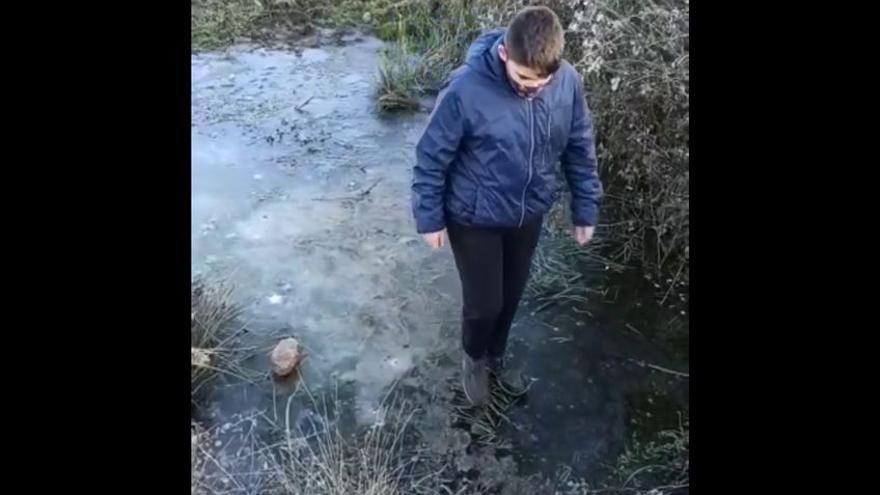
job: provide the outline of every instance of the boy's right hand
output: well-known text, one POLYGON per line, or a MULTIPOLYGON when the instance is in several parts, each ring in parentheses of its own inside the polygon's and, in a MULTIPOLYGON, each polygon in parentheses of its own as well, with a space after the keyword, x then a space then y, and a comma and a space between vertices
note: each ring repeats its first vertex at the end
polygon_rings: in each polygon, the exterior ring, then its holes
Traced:
POLYGON ((423 237, 429 246, 434 249, 438 249, 444 246, 445 242, 444 240, 446 229, 444 229, 437 232, 422 234, 423 237))

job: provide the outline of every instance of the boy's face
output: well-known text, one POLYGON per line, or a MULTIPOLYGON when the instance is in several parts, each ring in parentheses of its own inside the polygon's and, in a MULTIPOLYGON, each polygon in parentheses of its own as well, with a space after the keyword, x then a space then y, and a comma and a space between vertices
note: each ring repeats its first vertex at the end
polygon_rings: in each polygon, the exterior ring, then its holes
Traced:
POLYGON ((509 79, 520 96, 527 98, 533 98, 552 78, 552 74, 543 76, 534 70, 526 66, 519 64, 510 58, 504 44, 498 46, 499 57, 505 64, 505 69, 509 79))

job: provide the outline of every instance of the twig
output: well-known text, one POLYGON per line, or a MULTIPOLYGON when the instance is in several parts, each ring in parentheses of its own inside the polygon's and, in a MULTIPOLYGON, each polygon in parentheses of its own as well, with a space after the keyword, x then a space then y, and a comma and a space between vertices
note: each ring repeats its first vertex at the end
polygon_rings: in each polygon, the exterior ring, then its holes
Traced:
POLYGON ((295 107, 295 111, 301 112, 304 107, 313 99, 314 95, 310 95, 306 100, 295 107))
POLYGON ((648 471, 653 468, 658 467, 664 467, 660 465, 646 465, 636 470, 630 474, 623 484, 621 488, 625 488, 637 475, 643 471, 648 471))
POLYGON ((382 180, 382 178, 379 178, 369 187, 365 190, 358 194, 361 196, 365 196, 369 194, 382 180))
POLYGON ((681 274, 686 262, 683 260, 675 276, 673 281, 670 285, 666 293, 659 304, 663 305, 671 292, 674 288, 681 274))
MULTIPOLYGON (((590 492, 591 494, 608 493, 635 492, 639 492, 644 489, 633 488, 617 487, 612 488, 608 488, 592 490, 590 492)), ((663 491, 664 490, 676 490, 689 487, 689 482, 684 484, 674 485, 665 485, 661 486, 653 487, 653 490, 663 491)))
POLYGON ((558 301, 552 300, 546 302, 537 308, 531 313, 536 314, 556 304, 557 304, 558 301))
POLYGON ((418 3, 418 0, 403 0, 398 2, 397 2, 386 7, 378 9, 377 13, 381 15, 386 13, 391 10, 397 9, 408 6, 414 3, 418 3))
POLYGON ((643 361, 632 359, 628 360, 642 367, 646 367, 662 372, 666 373, 671 374, 685 378, 689 378, 689 374, 673 370, 649 363, 643 361))
POLYGON ((631 324, 627 322, 628 323, 625 323, 626 328, 627 328, 636 334, 642 337, 644 337, 644 335, 632 325, 631 324))
POLYGON ((570 309, 574 312, 580 314, 585 314, 592 318, 594 316, 592 312, 588 310, 583 310, 579 309, 576 307, 572 306, 570 309))
POLYGON ((382 181, 382 178, 379 178, 370 186, 354 195, 350 196, 331 197, 327 198, 325 197, 313 198, 312 201, 355 201, 360 200, 369 195, 371 191, 375 188, 378 183, 382 181))

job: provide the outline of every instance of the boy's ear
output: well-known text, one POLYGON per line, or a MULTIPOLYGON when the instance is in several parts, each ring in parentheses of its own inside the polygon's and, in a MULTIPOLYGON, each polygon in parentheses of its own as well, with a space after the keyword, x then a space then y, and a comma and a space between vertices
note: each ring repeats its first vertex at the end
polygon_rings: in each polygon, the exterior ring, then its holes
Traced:
POLYGON ((500 58, 503 62, 507 62, 508 58, 508 54, 506 50, 506 47, 502 44, 501 43, 498 47, 498 53, 500 58))

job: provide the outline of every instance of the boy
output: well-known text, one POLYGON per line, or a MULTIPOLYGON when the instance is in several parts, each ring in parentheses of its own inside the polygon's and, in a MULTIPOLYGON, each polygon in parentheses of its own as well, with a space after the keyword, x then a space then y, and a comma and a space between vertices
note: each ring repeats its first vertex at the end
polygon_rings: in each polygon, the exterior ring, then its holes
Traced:
POLYGON ((489 395, 488 373, 500 374, 509 329, 529 275, 532 256, 539 238, 543 217, 553 204, 556 181, 556 163, 560 161, 572 193, 573 236, 582 247, 592 239, 602 190, 598 177, 590 113, 585 103, 583 85, 574 68, 561 58, 564 44, 563 30, 555 13, 546 7, 529 7, 519 12, 506 29, 483 34, 469 48, 465 64, 454 71, 440 96, 417 147, 412 190, 412 205, 418 233, 435 249, 444 246, 444 234, 449 238, 463 288, 462 341, 464 350, 463 387, 470 403, 480 406, 489 395))

